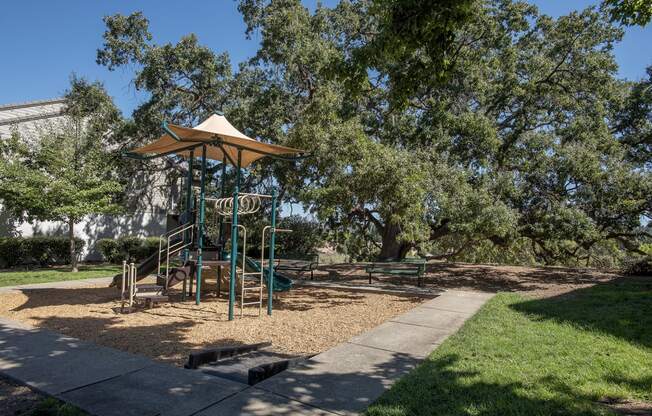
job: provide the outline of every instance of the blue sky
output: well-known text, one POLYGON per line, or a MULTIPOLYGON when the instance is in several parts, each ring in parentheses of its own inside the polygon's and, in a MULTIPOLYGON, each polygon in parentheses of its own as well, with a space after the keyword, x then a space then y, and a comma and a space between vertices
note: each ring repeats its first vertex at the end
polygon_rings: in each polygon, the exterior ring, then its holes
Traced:
MULTIPOLYGON (((126 116, 141 100, 130 84, 133 74, 129 69, 110 72, 95 63, 96 49, 102 45, 103 16, 116 13, 127 14, 140 9, 150 21, 150 28, 157 43, 176 42, 182 35, 192 32, 196 33, 202 43, 217 51, 228 51, 234 65, 253 55, 257 48, 258 39, 246 40, 244 33, 244 25, 233 0, 192 1, 132 0, 95 1, 83 0, 49 1, 22 0, 5 2, 0 15, 0 104, 52 98, 60 96, 68 86, 69 75, 74 72, 89 79, 102 81, 126 116)), ((622 78, 637 79, 643 78, 645 67, 652 64, 652 24, 645 28, 628 28, 623 42, 616 47, 615 52, 622 78)), ((554 16, 565 14, 574 9, 582 9, 597 2, 585 0, 532 0, 545 13, 554 16)), ((317 0, 303 1, 312 9, 317 0)), ((335 0, 327 0, 323 4, 332 4, 335 0)))

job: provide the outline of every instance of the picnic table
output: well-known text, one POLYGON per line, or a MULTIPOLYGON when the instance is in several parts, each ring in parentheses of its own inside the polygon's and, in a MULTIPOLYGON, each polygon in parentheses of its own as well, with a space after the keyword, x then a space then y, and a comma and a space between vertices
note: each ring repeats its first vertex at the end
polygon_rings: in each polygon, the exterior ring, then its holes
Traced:
POLYGON ((372 284, 372 275, 376 274, 401 276, 408 277, 417 277, 417 286, 422 287, 422 281, 426 266, 426 259, 418 258, 410 258, 397 261, 387 261, 370 263, 370 264, 366 266, 366 272, 369 276, 369 284, 372 284))
POLYGON ((309 271, 311 280, 313 280, 314 276, 314 270, 319 266, 318 256, 310 256, 305 258, 285 259, 281 258, 275 260, 275 270, 280 272, 287 271, 293 271, 301 273, 309 271))

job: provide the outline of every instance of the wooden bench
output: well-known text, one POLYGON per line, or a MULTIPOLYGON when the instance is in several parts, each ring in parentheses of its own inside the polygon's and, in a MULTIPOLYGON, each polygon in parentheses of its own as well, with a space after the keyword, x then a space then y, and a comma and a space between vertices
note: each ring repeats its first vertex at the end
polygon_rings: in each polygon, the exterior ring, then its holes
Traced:
POLYGON ((399 261, 389 261, 372 263, 366 266, 366 272, 369 276, 369 284, 372 284, 372 275, 374 274, 391 275, 413 277, 417 277, 417 284, 420 288, 422 285, 422 280, 426 267, 426 259, 414 258, 416 259, 406 259, 399 261))
POLYGON ((287 271, 293 271, 301 273, 309 271, 310 272, 311 280, 313 280, 314 276, 314 270, 319 266, 318 256, 307 257, 309 258, 299 259, 276 259, 275 270, 280 272, 287 271))

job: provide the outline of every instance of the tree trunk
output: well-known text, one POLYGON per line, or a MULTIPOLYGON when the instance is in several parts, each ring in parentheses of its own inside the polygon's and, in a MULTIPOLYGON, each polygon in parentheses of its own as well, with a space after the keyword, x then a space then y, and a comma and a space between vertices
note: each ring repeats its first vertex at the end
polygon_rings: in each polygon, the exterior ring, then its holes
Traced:
POLYGON ((69 219, 68 223, 69 227, 69 236, 70 250, 71 272, 78 272, 77 257, 75 251, 74 225, 74 220, 69 219))
POLYGON ((381 251, 379 255, 379 260, 403 260, 412 246, 412 244, 405 242, 399 242, 397 238, 401 231, 399 225, 387 224, 385 225, 382 235, 382 244, 381 251))

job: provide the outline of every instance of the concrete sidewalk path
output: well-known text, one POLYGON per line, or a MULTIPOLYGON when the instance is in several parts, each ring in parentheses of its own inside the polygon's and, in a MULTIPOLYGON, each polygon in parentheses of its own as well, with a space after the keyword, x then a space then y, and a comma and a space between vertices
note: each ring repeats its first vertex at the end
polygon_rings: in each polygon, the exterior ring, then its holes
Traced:
POLYGON ((416 367, 428 354, 453 333, 493 295, 473 292, 448 291, 399 316, 314 357, 303 365, 281 373, 253 387, 202 373, 160 364, 148 359, 0 318, 0 372, 18 381, 75 405, 96 416, 140 416, 169 415, 180 416, 253 415, 352 415, 362 411, 401 377, 416 367))
POLYGON ((412 370, 431 352, 449 336, 457 331, 467 319, 480 309, 494 294, 458 291, 449 291, 375 328, 312 358, 305 365, 283 372, 260 383, 248 391, 232 397, 201 412, 200 416, 214 416, 228 414, 239 414, 232 409, 241 409, 241 414, 261 416, 282 414, 339 415, 355 415, 365 409, 397 380, 412 370), (285 407, 291 402, 294 406, 305 405, 303 412, 294 412, 291 407, 279 408, 278 397, 285 397, 289 402, 282 402, 285 407))
POLYGON ((92 285, 106 284, 107 287, 112 281, 113 277, 106 277, 70 280, 30 284, 0 287, 0 293, 14 291, 19 291, 25 289, 63 289, 81 287, 92 285))
POLYGON ((94 415, 105 416, 191 415, 247 388, 245 384, 233 382, 167 365, 159 364, 146 358, 99 346, 44 330, 31 328, 12 321, 0 319, 0 373, 26 385, 75 405, 94 415))

